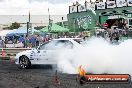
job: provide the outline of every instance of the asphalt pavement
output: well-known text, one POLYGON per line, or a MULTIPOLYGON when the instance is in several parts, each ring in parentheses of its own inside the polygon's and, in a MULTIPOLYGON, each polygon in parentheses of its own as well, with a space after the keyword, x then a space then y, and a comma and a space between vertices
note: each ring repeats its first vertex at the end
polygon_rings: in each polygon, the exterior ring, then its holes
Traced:
POLYGON ((1 59, 0 64, 0 88, 132 88, 132 84, 131 83, 129 84, 91 84, 79 85, 76 80, 76 75, 66 74, 60 73, 59 72, 57 76, 58 80, 56 81, 55 69, 54 71, 51 66, 34 66, 30 69, 19 69, 14 63, 14 61, 4 60, 2 61, 1 59), (56 84, 59 82, 61 84, 56 84))

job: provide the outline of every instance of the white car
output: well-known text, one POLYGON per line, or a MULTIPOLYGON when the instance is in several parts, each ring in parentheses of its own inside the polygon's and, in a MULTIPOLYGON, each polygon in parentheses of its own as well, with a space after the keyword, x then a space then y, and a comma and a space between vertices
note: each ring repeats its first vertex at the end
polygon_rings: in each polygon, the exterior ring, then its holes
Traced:
POLYGON ((57 64, 57 62, 55 58, 56 58, 56 54, 58 54, 57 51, 62 50, 64 49, 62 48, 66 48, 66 50, 70 50, 75 47, 81 46, 82 45, 78 43, 82 41, 82 39, 80 38, 61 38, 59 39, 54 39, 41 45, 36 49, 29 50, 18 53, 15 58, 15 63, 21 68, 30 68, 32 64, 33 65, 36 64, 36 65, 40 64, 55 65, 57 64))

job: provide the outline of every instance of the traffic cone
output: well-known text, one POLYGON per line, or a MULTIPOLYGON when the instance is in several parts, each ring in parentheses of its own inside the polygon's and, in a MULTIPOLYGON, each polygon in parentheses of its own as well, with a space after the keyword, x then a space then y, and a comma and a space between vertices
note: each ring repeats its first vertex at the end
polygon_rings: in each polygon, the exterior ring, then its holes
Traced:
POLYGON ((54 82, 56 86, 59 85, 60 85, 60 80, 59 82, 58 73, 56 69, 55 76, 55 81, 54 82))
POLYGON ((2 57, 6 56, 5 55, 3 48, 2 51, 2 57))
POLYGON ((8 64, 11 64, 11 60, 9 60, 8 64))
POLYGON ((4 65, 4 61, 2 59, 2 65, 4 65))
MULTIPOLYGON (((1 54, 3 58, 5 55, 3 48, 2 49, 2 54, 1 54)), ((4 65, 4 61, 2 59, 2 65, 4 65)))

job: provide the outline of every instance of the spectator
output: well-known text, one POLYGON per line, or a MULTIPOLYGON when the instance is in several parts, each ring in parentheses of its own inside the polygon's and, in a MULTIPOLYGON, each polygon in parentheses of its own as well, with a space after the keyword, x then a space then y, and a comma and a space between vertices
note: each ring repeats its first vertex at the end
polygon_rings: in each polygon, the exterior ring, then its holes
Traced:
POLYGON ((108 22, 107 24, 106 20, 102 26, 103 26, 103 29, 107 30, 108 26, 108 22))
POLYGON ((23 36, 20 36, 19 40, 18 38, 19 43, 22 43, 24 47, 25 43, 25 40, 23 36))
POLYGON ((118 33, 113 33, 112 36, 112 43, 116 43, 114 44, 118 43, 119 37, 118 33))
POLYGON ((0 48, 4 47, 3 46, 2 42, 2 38, 0 36, 0 48))
POLYGON ((119 29, 123 29, 124 24, 123 24, 122 20, 119 20, 118 27, 119 29))
POLYGON ((31 36, 29 40, 31 44, 30 43, 31 47, 31 48, 36 46, 36 40, 35 36, 31 36))
POLYGON ((44 42, 50 41, 49 40, 49 38, 47 34, 45 38, 44 37, 44 42))
POLYGON ((40 36, 38 35, 37 34, 36 41, 36 47, 39 46, 40 42, 42 42, 42 40, 40 36))
POLYGON ((30 37, 26 36, 25 41, 26 39, 25 44, 26 49, 28 47, 29 48, 30 47, 30 43, 29 38, 30 37))

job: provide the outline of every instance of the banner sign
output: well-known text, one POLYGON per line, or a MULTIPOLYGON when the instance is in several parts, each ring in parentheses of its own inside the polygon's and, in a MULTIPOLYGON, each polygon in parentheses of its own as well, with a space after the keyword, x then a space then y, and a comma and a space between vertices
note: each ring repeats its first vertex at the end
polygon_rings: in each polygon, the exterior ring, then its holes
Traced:
POLYGON ((128 6, 132 6, 132 0, 127 0, 128 6))
POLYGON ((105 9, 105 2, 98 2, 100 3, 96 3, 97 7, 97 9, 105 9))
MULTIPOLYGON (((84 78, 85 78, 87 83, 130 83, 131 81, 131 76, 128 74, 105 74, 107 75, 103 74, 93 74, 89 75, 85 75, 84 78)), ((83 80, 82 78, 81 80, 83 80)), ((85 80, 84 79, 84 81, 85 81, 85 80)))
POLYGON ((79 5, 78 8, 78 12, 86 11, 86 6, 84 5, 79 5))
POLYGON ((76 6, 71 6, 69 7, 70 9, 69 8, 70 12, 69 10, 70 13, 77 12, 77 6, 75 5, 76 6))
POLYGON ((116 4, 118 8, 119 7, 127 6, 126 0, 116 0, 116 4))
POLYGON ((107 4, 107 8, 115 8, 116 6, 116 5, 115 1, 108 1, 106 2, 107 4))
POLYGON ((121 15, 116 15, 112 16, 108 16, 108 19, 117 19, 121 18, 121 15))

